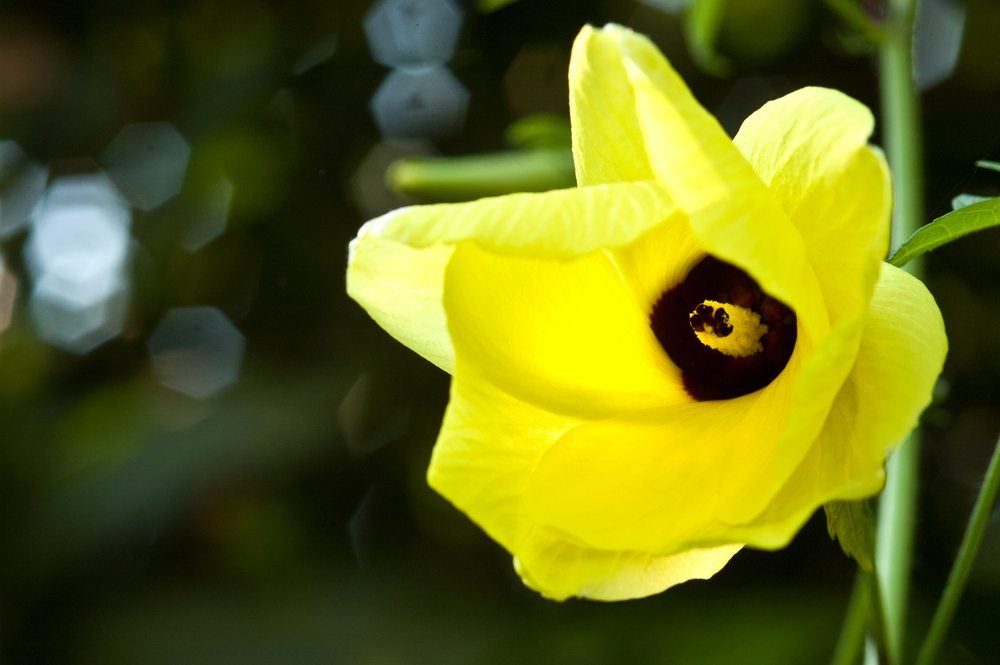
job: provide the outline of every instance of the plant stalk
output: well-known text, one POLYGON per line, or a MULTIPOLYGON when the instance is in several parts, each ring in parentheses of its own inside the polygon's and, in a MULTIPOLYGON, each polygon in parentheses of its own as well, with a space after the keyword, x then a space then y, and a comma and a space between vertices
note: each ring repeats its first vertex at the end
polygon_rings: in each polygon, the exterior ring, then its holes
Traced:
POLYGON ((575 183, 572 155, 569 149, 546 148, 448 158, 436 157, 414 157, 402 159, 391 166, 387 173, 388 184, 397 192, 420 199, 435 201, 463 201, 524 191, 543 191, 572 187, 575 183))
MULTIPOLYGON (((889 0, 883 38, 878 45, 881 105, 884 141, 893 178, 894 200, 892 227, 892 242, 894 249, 923 223, 922 159, 920 139, 919 98, 913 75, 913 32, 917 0, 889 0)), ((885 649, 891 663, 901 663, 904 655, 905 631, 914 530, 920 450, 919 430, 915 430, 904 440, 888 462, 886 486, 881 499, 876 537, 876 565, 885 633, 885 649)), ((908 271, 918 276, 922 271, 922 261, 916 260, 907 266, 908 271)))
POLYGON ((872 593, 871 574, 859 569, 856 575, 852 591, 841 632, 830 665, 854 665, 864 646, 872 607, 872 593))

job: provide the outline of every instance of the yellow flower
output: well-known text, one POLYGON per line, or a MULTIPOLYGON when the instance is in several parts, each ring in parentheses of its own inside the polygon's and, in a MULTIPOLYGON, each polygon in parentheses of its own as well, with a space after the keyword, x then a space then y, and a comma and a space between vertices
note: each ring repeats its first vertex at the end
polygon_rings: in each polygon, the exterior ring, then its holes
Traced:
POLYGON ((539 194, 519 194, 468 203, 405 208, 365 224, 351 247, 347 290, 387 332, 452 375, 451 398, 429 468, 429 483, 511 552, 524 583, 554 599, 576 596, 612 600, 650 595, 687 579, 711 577, 742 547, 782 548, 820 504, 871 496, 884 485, 883 459, 927 406, 947 348, 940 312, 922 282, 881 261, 887 251, 890 183, 882 154, 866 144, 874 123, 866 107, 837 91, 809 87, 767 104, 747 119, 734 141, 695 100, 677 74, 647 38, 611 24, 603 29, 584 28, 575 42, 570 69, 571 115, 578 188, 539 194))

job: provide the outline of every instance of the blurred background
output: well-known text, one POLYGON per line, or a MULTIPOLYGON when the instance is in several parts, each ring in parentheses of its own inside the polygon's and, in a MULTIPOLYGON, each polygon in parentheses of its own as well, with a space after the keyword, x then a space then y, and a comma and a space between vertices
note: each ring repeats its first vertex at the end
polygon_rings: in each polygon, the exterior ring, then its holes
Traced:
MULTIPOLYGON (((582 23, 620 22, 651 35, 729 132, 762 103, 808 83, 836 87, 878 109, 876 74, 867 41, 820 0, 628 1, 307 0, 302 2, 145 0, 10 0, 0 12, 0 663, 768 663, 824 663, 833 649, 854 571, 818 516, 780 553, 743 552, 711 582, 692 582, 655 598, 625 603, 547 602, 521 586, 505 553, 425 485, 424 472, 447 397, 448 377, 386 336, 343 292, 347 244, 364 220, 414 200, 477 196, 483 181, 441 191, 425 158, 504 153, 475 160, 512 159, 546 187, 572 185, 565 130, 568 50, 582 23)), ((928 281, 944 312, 952 347, 936 404, 928 411, 913 609, 914 634, 926 626, 1000 427, 1000 233, 985 232, 931 255, 928 281)), ((994 0, 924 0, 918 39, 919 79, 924 95, 928 219, 950 210, 955 196, 1000 194, 1000 173, 975 168, 975 160, 1000 158, 1000 5, 994 0)), ((953 631, 948 663, 1000 663, 1000 520, 994 519, 953 631)), ((878 1, 857 5, 878 17, 878 1)))

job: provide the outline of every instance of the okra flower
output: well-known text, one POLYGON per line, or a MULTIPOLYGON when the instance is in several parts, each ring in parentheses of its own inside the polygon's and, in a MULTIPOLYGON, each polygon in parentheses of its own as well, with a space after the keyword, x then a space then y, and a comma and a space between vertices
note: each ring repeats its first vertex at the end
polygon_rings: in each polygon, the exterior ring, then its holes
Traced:
POLYGON ((647 39, 617 25, 583 29, 574 45, 570 69, 570 104, 578 188, 403 209, 367 223, 351 246, 347 290, 388 333, 453 375, 450 401, 430 465, 428 482, 514 555, 515 567, 527 585, 554 599, 578 596, 607 600, 646 596, 686 580, 716 574, 741 547, 781 548, 822 503, 870 496, 882 489, 884 459, 927 406, 947 348, 938 306, 920 281, 885 263, 892 190, 882 153, 866 144, 874 123, 869 109, 837 91, 808 87, 767 104, 748 118, 733 141, 695 100, 672 67, 647 39))

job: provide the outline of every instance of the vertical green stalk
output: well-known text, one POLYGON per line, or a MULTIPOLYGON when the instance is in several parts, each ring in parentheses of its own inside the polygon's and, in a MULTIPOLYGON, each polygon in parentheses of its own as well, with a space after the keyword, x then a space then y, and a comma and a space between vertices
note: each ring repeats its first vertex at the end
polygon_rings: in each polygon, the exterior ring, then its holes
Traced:
POLYGON ((885 648, 891 663, 897 664, 902 662, 912 549, 914 538, 914 516, 916 508, 917 479, 920 445, 919 432, 915 431, 906 437, 887 464, 887 483, 881 500, 876 538, 876 565, 879 572, 878 585, 881 598, 882 620, 885 627, 885 648))
MULTIPOLYGON (((889 0, 884 34, 879 46, 880 91, 884 142, 892 172, 894 191, 892 242, 895 248, 923 224, 922 195, 922 162, 920 138, 919 99, 913 76, 912 47, 916 0, 889 0)), ((915 430, 889 459, 887 483, 881 500, 876 538, 876 567, 879 572, 878 585, 880 593, 887 653, 892 663, 902 663, 913 542, 920 446, 919 432, 915 430)), ((922 270, 919 260, 909 264, 907 270, 919 276, 922 270)))
POLYGON ((855 665, 858 656, 862 651, 868 629, 872 603, 872 588, 870 582, 870 573, 859 570, 856 575, 854 585, 847 609, 846 616, 831 663, 831 665, 855 665))

